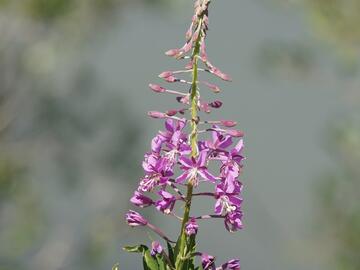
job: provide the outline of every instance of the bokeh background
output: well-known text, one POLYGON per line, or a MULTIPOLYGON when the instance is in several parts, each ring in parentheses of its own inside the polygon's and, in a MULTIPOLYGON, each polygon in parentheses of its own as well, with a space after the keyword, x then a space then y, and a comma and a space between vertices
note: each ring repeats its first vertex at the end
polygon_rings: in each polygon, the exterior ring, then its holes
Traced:
MULTIPOLYGON (((183 36, 192 15, 192 0, 0 0, 0 270, 60 270, 109 269, 118 261, 124 270, 141 269, 140 258, 122 251, 121 246, 150 240, 153 235, 126 227, 122 217, 129 206, 128 200, 142 173, 140 164, 152 136, 162 127, 160 122, 146 119, 147 110, 169 107, 172 100, 152 94, 147 88, 148 83, 157 81, 156 75, 164 70, 176 68, 179 64, 163 55, 163 51, 183 44, 183 36)), ((360 0, 225 0, 214 0, 211 7, 208 49, 213 62, 233 76, 233 83, 222 86, 223 109, 213 116, 237 120, 246 134, 246 168, 242 179, 245 185, 244 193, 245 229, 235 234, 226 233, 221 222, 202 225, 199 235, 199 248, 217 256, 219 261, 240 256, 243 270, 327 269, 360 270, 360 91, 359 62, 360 40, 360 0)), ((154 222, 171 233, 176 233, 175 223, 162 218, 158 213, 145 212, 154 222)), ((194 207, 194 212, 209 208, 209 202, 203 202, 194 207)))

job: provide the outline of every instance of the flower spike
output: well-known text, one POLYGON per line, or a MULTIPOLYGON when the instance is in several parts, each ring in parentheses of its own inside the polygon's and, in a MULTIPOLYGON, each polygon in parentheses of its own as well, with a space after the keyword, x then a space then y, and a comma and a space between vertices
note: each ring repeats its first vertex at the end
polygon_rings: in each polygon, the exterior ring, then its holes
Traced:
POLYGON ((183 88, 183 90, 172 90, 162 85, 150 83, 149 87, 153 92, 161 94, 169 94, 174 95, 181 108, 168 107, 172 109, 157 111, 149 111, 147 116, 164 121, 165 127, 157 133, 151 141, 151 147, 144 157, 142 165, 145 174, 140 178, 139 186, 129 201, 134 205, 141 208, 153 207, 162 214, 176 218, 180 223, 180 231, 176 243, 168 238, 161 229, 152 224, 138 213, 131 209, 126 215, 126 220, 130 227, 147 227, 168 243, 166 252, 158 241, 153 241, 150 248, 142 245, 134 249, 143 253, 144 269, 162 269, 183 270, 190 266, 194 269, 215 270, 240 270, 240 262, 236 259, 232 259, 216 268, 216 261, 214 256, 196 251, 196 239, 199 229, 198 220, 208 221, 221 219, 227 231, 234 232, 243 228, 242 195, 243 186, 240 180, 243 164, 244 133, 237 129, 232 129, 238 124, 234 120, 212 120, 207 119, 212 110, 221 108, 223 104, 220 100, 209 101, 200 96, 202 85, 217 94, 221 91, 219 87, 211 82, 201 80, 200 72, 206 72, 225 81, 231 81, 231 77, 212 64, 206 51, 206 38, 209 24, 208 11, 211 0, 194 0, 194 15, 185 35, 185 44, 179 48, 168 50, 165 54, 178 60, 186 60, 185 68, 178 70, 165 70, 157 76, 164 81, 183 88), (200 199, 206 195, 214 204, 206 211, 213 211, 213 213, 197 216, 190 216, 193 197, 200 199), (204 181, 214 186, 212 190, 204 192, 195 192, 204 181), (201 256, 200 266, 195 267, 195 256, 201 256), (200 124, 206 126, 199 130, 200 124), (184 212, 178 215, 179 210, 184 212))

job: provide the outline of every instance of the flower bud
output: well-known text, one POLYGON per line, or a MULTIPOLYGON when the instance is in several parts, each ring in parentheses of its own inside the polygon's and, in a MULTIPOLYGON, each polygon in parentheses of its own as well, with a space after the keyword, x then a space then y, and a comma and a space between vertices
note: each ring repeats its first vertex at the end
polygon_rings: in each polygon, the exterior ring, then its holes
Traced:
POLYGON ((136 190, 133 196, 130 200, 130 202, 137 206, 143 208, 152 205, 153 203, 152 199, 151 199, 148 197, 137 191, 136 190))
POLYGON ((165 52, 166 55, 171 57, 175 57, 180 54, 181 50, 180 52, 180 49, 171 49, 165 52))
POLYGON ((185 228, 185 232, 188 236, 195 235, 197 234, 198 228, 198 224, 196 222, 195 218, 192 218, 186 223, 185 228))
POLYGON ((150 252, 152 256, 155 256, 157 254, 161 254, 163 250, 162 246, 161 245, 158 241, 153 241, 151 245, 152 249, 151 247, 151 252, 150 252))
POLYGON ((237 130, 226 130, 225 133, 233 137, 243 137, 244 135, 245 134, 241 131, 237 130))
POLYGON ((201 258, 202 266, 204 270, 215 270, 215 257, 207 254, 205 253, 203 254, 202 254, 201 258))
POLYGON ((127 222, 129 226, 133 227, 140 226, 144 226, 148 224, 148 221, 144 218, 138 213, 132 210, 129 210, 127 214, 125 216, 127 222))
POLYGON ((166 78, 173 75, 173 72, 169 71, 165 71, 161 73, 157 76, 161 78, 166 78))
POLYGON ((164 113, 156 111, 149 111, 148 114, 150 117, 160 119, 167 118, 167 115, 164 113))
POLYGON ((149 88, 155 92, 160 93, 162 93, 166 91, 166 89, 156 84, 149 84, 149 88))
POLYGON ((165 77, 164 80, 171 83, 179 81, 180 80, 173 76, 167 76, 169 77, 165 77))
POLYGON ((206 82, 202 82, 215 93, 219 93, 221 91, 219 87, 213 84, 206 82))
POLYGON ((221 107, 223 103, 220 101, 216 100, 216 101, 209 103, 209 106, 213 108, 217 108, 216 109, 221 107))
POLYGON ((227 81, 231 81, 232 80, 230 76, 220 71, 218 68, 214 67, 209 71, 212 73, 216 76, 217 76, 223 80, 227 81))
POLYGON ((230 120, 222 120, 220 121, 223 126, 228 127, 233 127, 237 125, 237 122, 230 120))
POLYGON ((166 110, 166 115, 171 116, 172 116, 176 115, 178 111, 176 110, 168 110, 167 112, 166 110))

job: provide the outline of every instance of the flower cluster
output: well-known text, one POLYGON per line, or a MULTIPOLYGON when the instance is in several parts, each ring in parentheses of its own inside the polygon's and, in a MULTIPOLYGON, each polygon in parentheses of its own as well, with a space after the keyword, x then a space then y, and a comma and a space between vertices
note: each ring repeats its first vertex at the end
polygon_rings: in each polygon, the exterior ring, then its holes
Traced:
MULTIPOLYGON (((199 72, 207 72, 226 81, 232 80, 229 76, 210 63, 206 51, 205 40, 208 28, 208 8, 211 0, 195 0, 195 12, 190 27, 186 33, 186 44, 180 48, 167 51, 166 55, 182 60, 189 60, 184 70, 162 72, 159 77, 170 83, 179 83, 189 87, 188 91, 184 92, 168 89, 156 84, 150 84, 149 88, 156 93, 167 93, 175 96, 180 108, 171 109, 164 112, 156 111, 151 111, 147 114, 153 118, 164 120, 165 128, 154 137, 151 142, 151 149, 145 154, 143 163, 144 175, 140 180, 137 188, 130 200, 135 206, 142 208, 153 206, 157 210, 166 215, 170 215, 180 219, 182 224, 180 235, 174 248, 170 243, 175 242, 171 240, 158 228, 150 223, 137 212, 130 210, 126 215, 127 223, 131 226, 147 226, 168 242, 169 256, 164 252, 159 242, 154 242, 152 246, 151 255, 163 256, 165 263, 172 269, 184 269, 186 259, 188 265, 193 263, 195 251, 195 238, 199 228, 197 221, 203 219, 218 218, 223 219, 225 227, 228 231, 233 232, 242 228, 241 193, 243 184, 238 180, 242 170, 243 150, 243 132, 234 128, 238 123, 230 120, 203 120, 199 113, 209 114, 212 109, 217 109, 222 106, 222 102, 218 100, 207 102, 200 97, 200 85, 203 85, 215 93, 221 92, 219 87, 209 82, 199 80, 199 72), (205 196, 212 197, 214 201, 213 213, 207 213, 206 215, 190 216, 191 201, 194 196, 205 196), (213 186, 213 191, 194 193, 202 182, 210 182, 213 186), (182 218, 177 215, 175 206, 179 203, 183 204, 185 209, 182 218), (191 82, 182 77, 188 73, 191 73, 191 82), (170 256, 172 249, 175 254, 170 256), (200 67, 201 62, 204 67, 200 67)), ((215 258, 200 252, 202 269, 240 269, 239 260, 231 260, 218 268, 215 267, 215 258)), ((146 249, 142 245, 142 249, 130 248, 129 250, 145 250, 144 257, 146 262, 146 249)))
MULTIPOLYGON (((193 196, 212 196, 214 199, 214 215, 211 217, 223 217, 226 229, 232 232, 242 228, 241 216, 242 218, 241 205, 242 200, 240 196, 242 185, 238 178, 242 168, 241 162, 243 159, 241 152, 243 148, 243 141, 241 138, 233 147, 233 141, 237 136, 227 134, 227 132, 215 125, 208 129, 211 133, 211 139, 207 140, 198 140, 197 144, 198 154, 196 157, 191 156, 191 148, 186 133, 183 131, 188 121, 184 119, 175 120, 169 117, 165 122, 165 131, 160 131, 152 141, 150 152, 145 154, 145 158, 142 165, 145 172, 145 176, 141 179, 138 187, 130 201, 135 205, 142 208, 154 205, 157 210, 167 214, 175 214, 172 212, 177 201, 183 202, 185 199, 180 190, 182 186, 191 183, 195 189, 201 182, 206 181, 214 184, 214 192, 194 193, 193 196), (219 169, 216 174, 210 172, 208 168, 211 163, 217 163, 219 169), (179 176, 175 177, 174 172, 177 167, 181 172, 179 176), (149 198, 155 194, 157 199, 149 198)), ((196 219, 206 218, 206 216, 201 216, 196 219)), ((190 222, 195 222, 193 217, 190 222)))

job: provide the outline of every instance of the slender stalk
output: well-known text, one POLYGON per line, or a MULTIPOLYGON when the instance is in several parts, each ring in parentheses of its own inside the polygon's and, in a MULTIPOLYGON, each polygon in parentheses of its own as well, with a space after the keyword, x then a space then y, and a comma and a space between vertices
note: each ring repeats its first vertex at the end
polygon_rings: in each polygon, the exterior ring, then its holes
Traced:
MULTIPOLYGON (((198 148, 197 144, 198 130, 198 57, 200 50, 201 36, 200 32, 195 43, 192 56, 193 61, 192 76, 191 90, 190 94, 191 108, 191 132, 190 137, 191 155, 195 159, 198 155, 198 148)), ((185 200, 185 206, 181 229, 181 233, 179 239, 179 252, 177 257, 175 266, 177 270, 182 270, 186 259, 186 253, 190 251, 186 249, 187 243, 187 236, 185 232, 185 226, 189 219, 193 190, 193 179, 189 179, 187 186, 187 192, 185 200)), ((200 18, 198 27, 201 29, 202 19, 200 18)))

